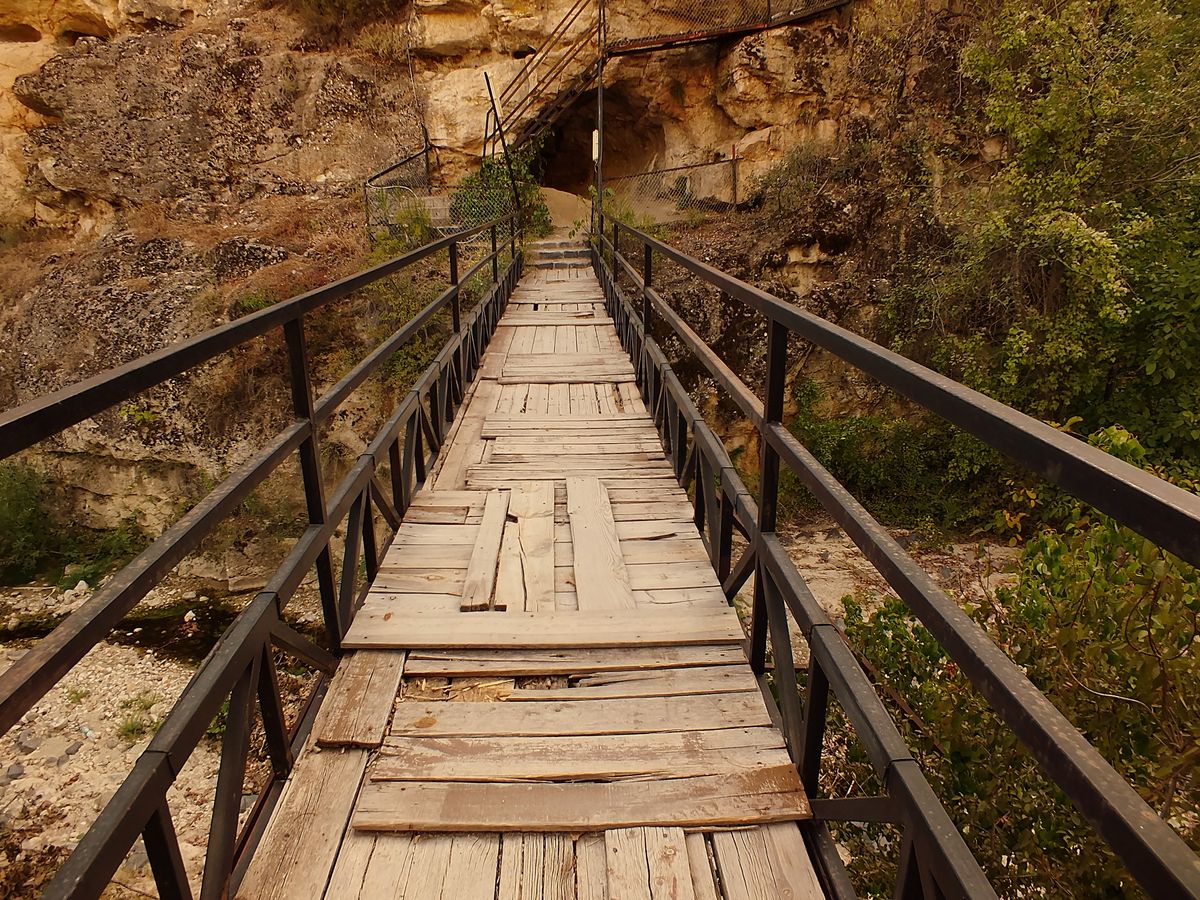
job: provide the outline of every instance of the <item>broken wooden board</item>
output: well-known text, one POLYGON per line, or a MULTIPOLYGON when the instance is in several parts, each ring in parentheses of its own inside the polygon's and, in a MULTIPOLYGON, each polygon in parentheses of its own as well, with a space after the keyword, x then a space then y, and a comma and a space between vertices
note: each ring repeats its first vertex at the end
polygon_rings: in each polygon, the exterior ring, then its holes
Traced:
POLYGON ((629 576, 624 561, 606 489, 597 478, 568 478, 566 482, 568 511, 574 551, 573 566, 579 608, 583 611, 630 608, 636 607, 629 576))
POLYGON ((319 709, 313 730, 318 743, 324 747, 378 747, 385 733, 403 672, 404 652, 367 650, 349 654, 340 661, 325 698, 319 709))
POLYGON ((803 819, 811 815, 795 766, 788 765, 733 774, 646 781, 557 783, 370 782, 363 786, 353 818, 353 827, 361 831, 504 832, 552 832, 595 831, 649 825, 699 827, 743 825, 803 819))
POLYGON ((790 761, 779 734, 773 727, 761 727, 607 735, 456 737, 389 736, 368 773, 371 780, 464 781, 530 781, 615 780, 629 778, 698 776, 785 765, 790 761))
POLYGON ((414 651, 407 656, 406 669, 411 676, 465 677, 477 675, 516 676, 531 675, 578 674, 700 666, 732 666, 745 664, 745 655, 740 645, 702 645, 698 646, 645 646, 621 649, 562 649, 528 650, 467 649, 414 651))

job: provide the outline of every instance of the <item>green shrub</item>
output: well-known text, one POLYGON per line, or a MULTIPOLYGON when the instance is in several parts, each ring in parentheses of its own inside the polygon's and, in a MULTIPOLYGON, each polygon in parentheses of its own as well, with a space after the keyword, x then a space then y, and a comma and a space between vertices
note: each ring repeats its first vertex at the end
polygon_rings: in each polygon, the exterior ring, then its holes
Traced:
MULTIPOLYGON (((927 522, 942 528, 957 528, 979 521, 996 493, 988 489, 995 472, 986 466, 987 479, 972 471, 955 472, 951 464, 955 453, 972 439, 954 432, 949 426, 917 411, 901 409, 892 401, 879 411, 866 414, 825 414, 820 410, 825 396, 816 382, 801 378, 793 386, 796 414, 788 423, 789 429, 850 492, 883 520, 910 525, 927 522)), ((781 499, 785 516, 815 506, 816 501, 789 472, 781 481, 781 499)))
POLYGON ((94 587, 110 572, 123 566, 150 544, 151 537, 140 525, 135 518, 131 516, 119 523, 115 528, 100 530, 83 529, 60 533, 57 537, 57 555, 66 566, 74 566, 71 575, 61 577, 59 586, 63 588, 73 587, 81 579, 94 587))
POLYGON ((484 159, 479 169, 462 180, 451 197, 451 214, 456 224, 465 227, 481 224, 515 211, 513 183, 515 179, 527 235, 538 237, 550 234, 553 228, 548 207, 539 187, 540 175, 536 170, 536 162, 540 153, 540 141, 534 141, 515 151, 503 156, 484 159))
POLYGON ((54 533, 44 507, 47 496, 47 487, 40 473, 31 467, 20 463, 0 463, 0 584, 19 584, 32 578, 46 567, 53 551, 54 533))
MULTIPOLYGON (((1194 848, 1200 847, 1200 826, 1193 813, 1200 805, 1200 711, 1193 702, 1195 685, 1200 683, 1200 645, 1195 636, 1200 607, 1200 572, 1111 520, 1076 506, 1065 528, 1038 532, 1024 547, 1015 584, 967 611, 1099 751, 1194 848)), ((1035 762, 964 678, 931 635, 894 599, 869 616, 857 598, 846 598, 846 628, 850 641, 884 673, 883 697, 903 696, 916 716, 894 704, 893 711, 933 785, 1002 896, 1118 897, 1137 894, 1132 879, 1056 786, 1041 775, 1035 762)), ((867 882, 882 891, 887 875, 868 854, 870 832, 844 831, 867 882)), ((1142 448, 1125 433, 1111 431, 1094 436, 1092 441, 1137 462, 1142 448)), ((863 771, 863 760, 852 757, 837 777, 847 782, 863 771)))

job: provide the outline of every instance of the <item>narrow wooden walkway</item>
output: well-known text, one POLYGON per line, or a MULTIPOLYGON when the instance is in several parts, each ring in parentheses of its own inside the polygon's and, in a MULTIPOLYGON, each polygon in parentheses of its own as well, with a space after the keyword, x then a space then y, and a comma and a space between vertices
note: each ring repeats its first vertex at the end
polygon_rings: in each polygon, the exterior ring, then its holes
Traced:
POLYGON ((741 623, 725 600, 692 521, 692 507, 672 474, 590 269, 530 270, 503 318, 437 467, 414 502, 345 643, 349 649, 237 896, 247 898, 397 898, 461 900, 755 900, 822 896, 795 821, 808 816, 808 803, 744 655, 741 623))

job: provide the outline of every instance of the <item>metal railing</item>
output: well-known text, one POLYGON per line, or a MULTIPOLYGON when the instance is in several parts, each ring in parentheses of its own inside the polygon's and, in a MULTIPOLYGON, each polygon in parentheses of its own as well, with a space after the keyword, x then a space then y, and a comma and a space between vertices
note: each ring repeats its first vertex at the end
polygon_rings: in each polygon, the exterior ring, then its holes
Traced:
POLYGON ((422 149, 369 176, 363 186, 365 216, 368 229, 384 228, 395 229, 419 222, 426 209, 423 199, 432 195, 432 178, 431 147, 426 143, 422 149))
POLYGON ((770 650, 785 740, 812 800, 814 819, 804 830, 829 896, 853 896, 828 829, 828 822, 889 822, 904 828, 896 896, 994 898, 995 894, 842 635, 813 596, 775 534, 781 462, 791 470, 846 532, 1002 719, 1153 898, 1200 897, 1200 859, 1013 663, 782 423, 788 343, 792 334, 811 342, 1002 452, 1005 456, 1078 497, 1193 565, 1200 564, 1200 498, 795 306, 713 268, 626 224, 601 222, 591 240, 593 262, 622 341, 635 363, 640 387, 682 483, 695 486, 695 519, 729 599, 755 575, 750 640, 751 668, 764 679, 770 650), (653 288, 655 255, 766 317, 768 346, 762 399, 732 371, 653 288), (754 426, 761 440, 758 504, 746 489, 720 440, 706 424, 653 337, 654 326, 666 326, 754 426), (819 784, 830 692, 843 709, 888 795, 884 797, 821 798, 819 784), (803 697, 794 671, 788 611, 799 625, 811 653, 803 697), (735 528, 750 542, 742 557, 732 561, 732 539, 735 528), (635 262, 619 250, 624 236, 635 262))
POLYGON ((0 729, 7 731, 188 554, 294 453, 298 455, 310 523, 279 569, 218 640, 127 777, 50 884, 47 898, 99 897, 135 841, 141 834, 161 898, 191 898, 166 793, 225 702, 229 702, 200 897, 214 899, 233 894, 287 777, 336 663, 341 641, 389 542, 377 543, 377 515, 393 533, 445 440, 445 435, 522 270, 523 257, 513 217, 464 230, 349 277, 235 321, 0 414, 0 460, 263 335, 281 330, 286 342, 294 421, 278 434, 0 676, 0 729), (318 398, 314 397, 311 362, 305 340, 304 316, 443 251, 448 255, 448 287, 416 316, 394 332, 318 398), (344 401, 438 315, 449 308, 453 334, 327 500, 317 434, 344 401), (280 618, 284 607, 315 566, 329 650, 293 630, 280 618), (272 650, 298 657, 321 673, 295 724, 287 726, 272 650), (272 771, 246 821, 239 829, 239 811, 256 699, 272 771), (482 235, 490 239, 490 249, 459 276, 459 245, 482 235), (491 278, 477 305, 464 316, 459 304, 466 285, 478 276, 491 278), (330 541, 344 524, 345 538, 339 578, 335 578, 330 541))

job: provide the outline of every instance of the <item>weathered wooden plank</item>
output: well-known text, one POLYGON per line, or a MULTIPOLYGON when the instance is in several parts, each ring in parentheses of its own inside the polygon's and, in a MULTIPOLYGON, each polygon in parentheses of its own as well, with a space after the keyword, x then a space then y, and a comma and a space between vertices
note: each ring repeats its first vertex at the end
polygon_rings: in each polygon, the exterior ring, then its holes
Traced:
POLYGON ((350 653, 341 660, 317 716, 313 729, 319 745, 329 747, 377 747, 383 739, 403 672, 405 653, 395 651, 367 651, 350 653))
POLYGON ((593 478, 568 478, 566 482, 568 508, 574 551, 573 567, 579 608, 585 611, 608 609, 634 608, 636 604, 622 554, 606 490, 598 480, 593 478))
POLYGON ((496 328, 478 369, 478 379, 494 379, 500 375, 505 361, 510 352, 515 334, 516 329, 510 325, 500 324, 496 328))
POLYGON ((238 890, 237 897, 247 900, 303 900, 320 898, 332 870, 366 765, 368 751, 358 749, 315 752, 309 749, 297 762, 238 890))
POLYGON ((485 379, 475 381, 471 398, 460 412, 455 423, 455 429, 449 436, 445 450, 439 459, 439 468, 432 482, 435 490, 465 488, 466 468, 480 461, 484 447, 482 436, 483 425, 487 416, 495 412, 500 391, 496 380, 485 379))
POLYGON ((634 374, 618 370, 577 372, 559 370, 555 371, 547 369, 539 371, 530 370, 511 375, 507 374, 498 379, 500 385, 527 383, 531 385, 542 385, 584 383, 598 383, 631 384, 636 380, 634 374))
POLYGON ((718 831, 710 835, 725 900, 759 900, 759 898, 779 896, 779 889, 768 861, 766 844, 760 829, 745 829, 736 831, 718 831))
MULTIPOLYGON (((449 859, 441 892, 441 900, 493 900, 496 886, 500 846, 500 835, 463 833, 452 836, 449 859)), ((407 895, 415 898, 421 895, 407 895)))
POLYGON ((759 684, 748 667, 715 666, 711 667, 680 669, 665 669, 597 674, 574 679, 571 688, 519 688, 511 699, 515 700, 539 702, 554 700, 593 699, 650 696, 674 696, 698 694, 739 692, 756 690, 759 684))
MULTIPOLYGON (((448 870, 453 842, 453 836, 441 834, 424 834, 415 836, 412 849, 412 858, 407 881, 400 896, 438 898, 444 896, 442 891, 448 870)), ((379 873, 386 878, 386 873, 379 873)))
POLYGON ((516 518, 516 534, 524 583, 525 611, 532 613, 548 613, 554 611, 554 486, 544 482, 529 482, 516 487, 510 510, 516 518))
POLYGON ((692 885, 684 832, 679 828, 649 826, 644 828, 645 850, 648 865, 650 893, 652 900, 694 900, 695 896, 692 885))
POLYGON ((406 671, 412 676, 463 677, 477 675, 515 676, 526 675, 579 674, 617 671, 700 666, 720 666, 739 665, 745 662, 745 656, 740 646, 732 645, 670 646, 656 646, 616 649, 499 650, 495 649, 414 651, 407 656, 406 671))
POLYGON ((803 839, 797 827, 792 823, 772 823, 761 828, 767 851, 767 859, 776 884, 777 896, 784 900, 822 900, 825 895, 816 874, 803 839))
POLYGON ((447 616, 414 614, 404 609, 402 604, 385 604, 368 597, 343 642, 345 649, 398 649, 596 647, 622 647, 648 644, 663 645, 734 643, 743 639, 743 632, 735 614, 729 608, 697 609, 684 616, 670 611, 642 607, 619 613, 492 613, 454 614, 447 616))
POLYGON ((502 836, 501 866, 498 884, 494 884, 497 900, 575 900, 574 881, 574 858, 573 841, 569 835, 532 833, 507 833, 502 836))
POLYGON ((576 900, 610 900, 607 878, 604 836, 602 833, 587 833, 579 836, 575 841, 576 883, 576 900))
POLYGON ((660 778, 708 775, 785 765, 790 761, 777 730, 767 727, 634 734, 553 736, 430 737, 393 735, 386 740, 370 771, 371 780, 462 781, 527 781, 614 780, 652 776, 660 778))
POLYGON ((408 880, 413 858, 414 836, 405 834, 357 832, 351 829, 346 832, 339 852, 337 862, 325 893, 326 900, 381 900, 385 897, 402 895, 408 880))
POLYGON ((492 597, 495 585, 501 545, 510 503, 510 492, 497 490, 489 493, 469 565, 464 573, 461 607, 463 611, 485 610, 493 607, 492 597))
POLYGON ((605 832, 606 870, 609 895, 626 900, 653 900, 650 888, 650 876, 646 854, 646 843, 643 828, 615 828, 605 832))
POLYGON ((704 833, 690 833, 685 836, 685 845, 687 850, 689 867, 692 878, 693 889, 697 900, 722 900, 716 884, 716 879, 707 839, 704 833))
POLYGON ((392 735, 459 736, 505 736, 601 735, 713 730, 767 726, 771 722, 759 692, 725 694, 546 702, 410 702, 398 704, 392 719, 392 735))
MULTIPOLYGON (((708 563, 707 552, 702 541, 698 537, 688 540, 671 539, 655 540, 620 540, 620 553, 626 565, 651 564, 662 564, 674 562, 687 562, 708 563)), ((556 566, 571 566, 574 562, 573 542, 556 542, 556 566)), ((457 560, 462 554, 446 554, 448 561, 457 560)))
POLYGON ((353 819, 354 828, 366 831, 536 831, 549 832, 594 831, 648 825, 691 827, 752 824, 806 818, 811 814, 793 765, 734 774, 654 781, 543 783, 370 782, 363 787, 353 819))

